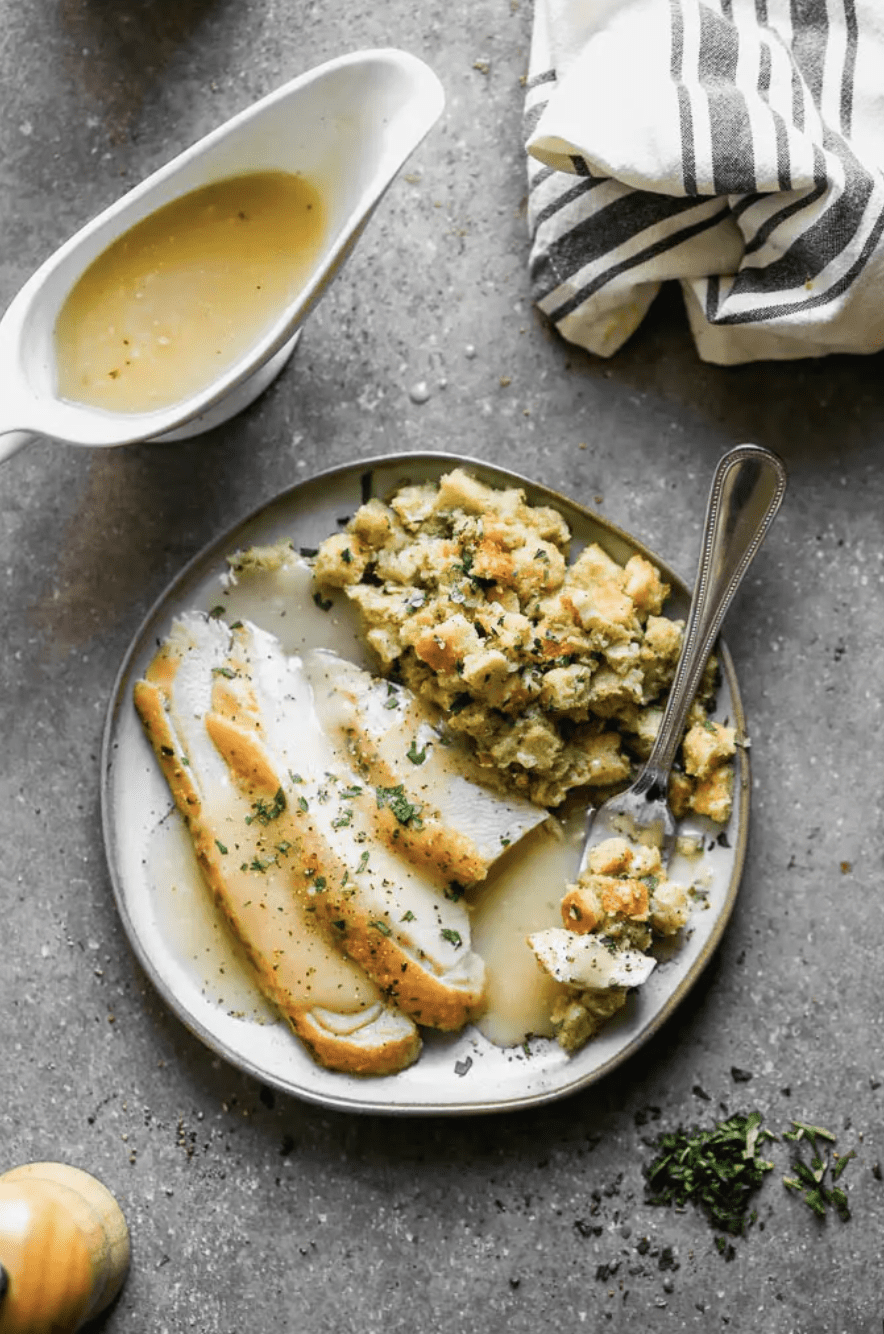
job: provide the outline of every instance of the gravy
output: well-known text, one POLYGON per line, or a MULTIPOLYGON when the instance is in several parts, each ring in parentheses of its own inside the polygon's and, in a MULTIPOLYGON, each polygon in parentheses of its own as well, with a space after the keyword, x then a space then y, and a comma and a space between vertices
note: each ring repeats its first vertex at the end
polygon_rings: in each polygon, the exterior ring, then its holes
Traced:
POLYGON ((253 346, 306 281, 317 257, 324 230, 324 208, 316 187, 300 176, 280 171, 262 171, 228 178, 195 190, 157 210, 121 236, 91 264, 68 295, 57 320, 55 336, 59 394, 65 398, 118 412, 149 412, 182 401, 208 386, 253 346))
POLYGON ((550 1010, 564 988, 541 969, 526 939, 532 932, 562 925, 560 902, 566 883, 576 878, 584 836, 585 812, 577 809, 562 826, 542 826, 526 835, 493 867, 486 881, 472 890, 472 945, 486 962, 487 1008, 475 1025, 496 1046, 520 1045, 528 1036, 553 1036, 550 1010))

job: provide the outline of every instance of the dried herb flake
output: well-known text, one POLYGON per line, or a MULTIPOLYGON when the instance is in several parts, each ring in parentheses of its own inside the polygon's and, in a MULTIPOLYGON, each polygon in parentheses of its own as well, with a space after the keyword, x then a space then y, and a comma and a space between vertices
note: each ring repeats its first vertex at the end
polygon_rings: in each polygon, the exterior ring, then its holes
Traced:
POLYGON ((419 830, 423 828, 423 823, 420 817, 421 807, 410 802, 405 794, 403 784, 390 787, 384 787, 380 786, 376 788, 376 797, 378 809, 388 808, 400 824, 411 829, 419 830))

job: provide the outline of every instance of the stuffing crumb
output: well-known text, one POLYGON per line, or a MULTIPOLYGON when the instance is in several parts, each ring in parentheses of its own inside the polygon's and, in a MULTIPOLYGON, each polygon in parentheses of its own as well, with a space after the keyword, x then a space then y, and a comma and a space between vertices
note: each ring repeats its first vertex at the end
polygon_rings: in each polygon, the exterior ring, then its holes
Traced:
POLYGON ((238 576, 262 573, 271 573, 282 568, 291 557, 293 546, 289 540, 282 540, 274 544, 263 546, 254 546, 244 550, 239 550, 227 557, 227 563, 231 577, 235 580, 238 576))

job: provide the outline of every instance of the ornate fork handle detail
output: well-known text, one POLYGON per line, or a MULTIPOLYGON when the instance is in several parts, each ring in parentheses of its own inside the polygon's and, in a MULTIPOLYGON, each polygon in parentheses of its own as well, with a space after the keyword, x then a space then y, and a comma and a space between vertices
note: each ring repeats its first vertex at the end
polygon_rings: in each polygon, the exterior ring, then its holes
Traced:
POLYGON ((683 732, 685 720, 724 617, 747 570, 780 507, 786 486, 785 466, 776 455, 760 446, 744 444, 728 452, 720 461, 711 486, 706 515, 702 551, 678 666, 653 748, 634 789, 641 788, 648 798, 665 797, 668 779, 683 732))

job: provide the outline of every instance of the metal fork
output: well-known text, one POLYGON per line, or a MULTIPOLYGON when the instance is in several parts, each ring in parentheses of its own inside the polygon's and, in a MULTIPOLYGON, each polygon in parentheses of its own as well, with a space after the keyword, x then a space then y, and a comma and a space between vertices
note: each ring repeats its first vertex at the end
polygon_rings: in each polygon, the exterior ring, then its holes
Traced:
POLYGON ((724 454, 717 468, 709 494, 701 555, 680 655, 673 682, 651 753, 631 787, 589 811, 580 868, 585 868, 591 847, 615 835, 637 838, 649 835, 660 848, 664 865, 671 859, 677 827, 667 797, 669 778, 691 704, 726 613, 781 504, 786 486, 786 470, 781 460, 769 450, 746 443, 724 454))

